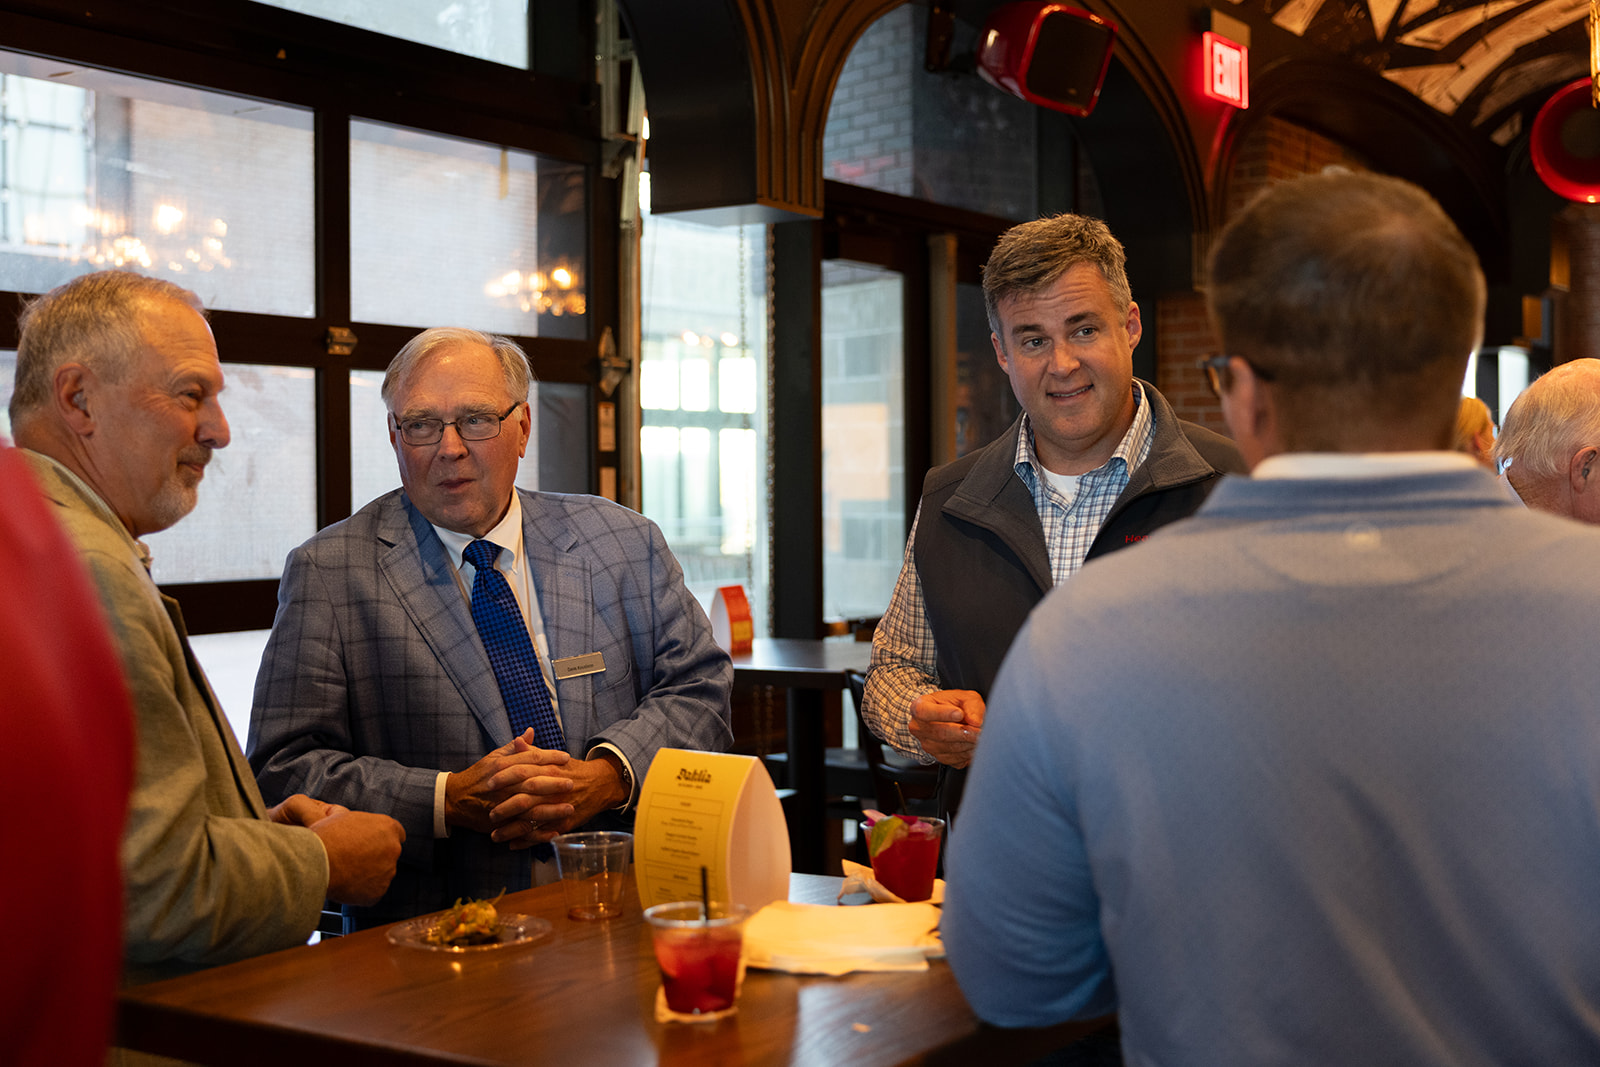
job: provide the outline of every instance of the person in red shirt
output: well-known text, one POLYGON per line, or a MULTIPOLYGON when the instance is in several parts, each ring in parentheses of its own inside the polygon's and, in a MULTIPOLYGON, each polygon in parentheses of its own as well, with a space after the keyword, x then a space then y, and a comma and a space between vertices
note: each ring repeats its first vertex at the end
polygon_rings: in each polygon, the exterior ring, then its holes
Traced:
POLYGON ((78 557, 41 498, 20 455, 0 438, 0 647, 0 733, 11 756, 0 779, 0 854, 6 857, 8 875, 0 880, 0 912, 6 924, 0 977, 0 1059, 16 1067, 69 1067, 104 1064, 110 1042, 114 996, 122 966, 122 887, 119 848, 132 783, 134 743, 130 704, 99 602, 78 557))

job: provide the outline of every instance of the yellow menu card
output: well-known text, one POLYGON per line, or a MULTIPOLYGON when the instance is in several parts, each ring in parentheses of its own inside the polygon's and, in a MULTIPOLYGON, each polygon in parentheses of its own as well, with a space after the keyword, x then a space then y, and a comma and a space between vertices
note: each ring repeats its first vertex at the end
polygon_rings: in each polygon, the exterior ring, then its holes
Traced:
POLYGON ((665 748, 657 751, 641 789, 634 829, 634 866, 641 906, 701 898, 701 866, 706 867, 711 899, 748 905, 753 912, 771 901, 787 899, 791 862, 787 827, 777 793, 764 765, 756 757, 665 748))

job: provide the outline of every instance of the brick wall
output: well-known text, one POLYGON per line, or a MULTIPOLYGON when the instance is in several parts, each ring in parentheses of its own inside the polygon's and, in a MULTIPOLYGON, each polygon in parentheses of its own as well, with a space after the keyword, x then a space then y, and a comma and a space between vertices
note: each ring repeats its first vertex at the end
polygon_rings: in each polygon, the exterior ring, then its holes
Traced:
MULTIPOLYGON (((1206 316, 1202 292, 1162 294, 1155 303, 1159 337, 1157 385, 1181 417, 1226 433, 1218 402, 1212 397, 1196 364, 1199 359, 1216 351, 1219 345, 1206 316)), ((1225 217, 1231 218, 1255 193, 1268 184, 1307 173, 1314 173, 1330 165, 1342 165, 1354 170, 1370 170, 1365 160, 1331 139, 1276 117, 1259 124, 1238 149, 1226 189, 1225 217)), ((1151 307, 1140 305, 1147 315, 1151 307)))
MULTIPOLYGON (((1038 200, 1038 110, 1024 101, 987 88, 971 76, 929 73, 922 68, 927 15, 923 6, 907 4, 883 14, 856 42, 835 86, 823 139, 823 173, 826 178, 1019 220, 1035 217, 1038 200)), ((954 52, 971 51, 975 44, 958 36, 954 52)))
POLYGON ((913 164, 912 57, 917 46, 910 6, 889 11, 862 34, 841 72, 832 98, 823 139, 824 177, 900 195, 913 195, 913 164))
POLYGON ((1562 363, 1572 359, 1600 357, 1600 205, 1573 202, 1558 215, 1565 228, 1569 275, 1568 292, 1562 307, 1559 358, 1562 363))
POLYGON ((1157 300, 1158 334, 1161 344, 1158 354, 1158 387, 1179 416, 1225 434, 1227 430, 1217 400, 1211 395, 1203 373, 1196 364, 1199 359, 1216 351, 1217 345, 1206 313, 1202 293, 1192 292, 1170 294, 1157 300))

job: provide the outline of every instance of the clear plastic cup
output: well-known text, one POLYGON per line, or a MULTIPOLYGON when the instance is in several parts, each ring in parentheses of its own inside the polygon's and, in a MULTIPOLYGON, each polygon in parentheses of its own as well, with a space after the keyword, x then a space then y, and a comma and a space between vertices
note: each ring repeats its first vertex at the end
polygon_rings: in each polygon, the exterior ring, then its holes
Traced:
POLYGON ((625 879, 631 854, 632 835, 627 832, 594 831, 565 834, 555 837, 552 842, 567 902, 569 919, 581 921, 608 919, 621 913, 625 879))

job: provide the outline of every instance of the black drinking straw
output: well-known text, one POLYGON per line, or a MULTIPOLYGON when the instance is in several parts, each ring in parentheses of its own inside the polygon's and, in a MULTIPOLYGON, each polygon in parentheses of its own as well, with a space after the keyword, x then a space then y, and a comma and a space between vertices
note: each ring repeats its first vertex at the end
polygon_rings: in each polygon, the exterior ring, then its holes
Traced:
POLYGON ((700 870, 703 905, 703 921, 708 927, 710 918, 710 904, 708 884, 708 877, 707 866, 701 865, 700 870))
POLYGON ((909 807, 900 782, 894 781, 894 786, 900 802, 900 810, 902 813, 909 814, 909 807))

